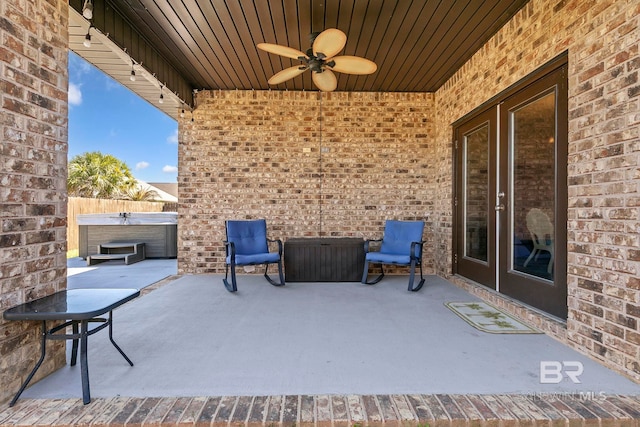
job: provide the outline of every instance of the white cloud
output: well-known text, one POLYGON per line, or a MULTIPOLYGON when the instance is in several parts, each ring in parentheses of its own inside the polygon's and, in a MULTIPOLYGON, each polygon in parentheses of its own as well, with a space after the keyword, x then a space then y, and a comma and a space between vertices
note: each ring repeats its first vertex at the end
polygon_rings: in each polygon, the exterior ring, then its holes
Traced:
POLYGON ((68 100, 69 104, 74 105, 80 105, 82 102, 82 93, 79 85, 77 85, 73 83, 69 83, 68 94, 68 100))
POLYGON ((105 85, 105 90, 110 91, 121 88, 122 84, 117 81, 113 78, 107 74, 103 74, 104 81, 105 85))
POLYGON ((176 128, 174 132, 169 136, 167 138, 167 143, 172 144, 178 144, 178 129, 176 128))
POLYGON ((141 161, 141 162, 136 163, 135 168, 136 170, 140 170, 145 169, 150 165, 149 163, 145 161, 141 161))
POLYGON ((82 61, 76 69, 79 73, 83 74, 87 74, 92 71, 91 65, 90 63, 86 61, 82 61))
POLYGON ((70 77, 74 79, 82 79, 82 76, 89 74, 92 70, 92 65, 88 62, 76 54, 72 51, 69 51, 69 61, 68 65, 69 73, 70 77))
POLYGON ((178 172, 178 168, 175 166, 165 165, 162 170, 165 173, 176 173, 178 172))

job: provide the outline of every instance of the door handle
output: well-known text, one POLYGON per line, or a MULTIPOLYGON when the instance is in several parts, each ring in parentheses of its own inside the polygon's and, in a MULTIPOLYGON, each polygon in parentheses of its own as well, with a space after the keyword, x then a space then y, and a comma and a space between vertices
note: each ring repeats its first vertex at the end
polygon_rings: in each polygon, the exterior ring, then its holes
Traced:
MULTIPOLYGON (((499 203, 501 204, 495 206, 495 211, 503 211, 505 210, 505 206, 503 203, 499 203)), ((505 197, 505 193, 502 191, 497 194, 498 199, 501 199, 498 201, 500 201, 505 197)))

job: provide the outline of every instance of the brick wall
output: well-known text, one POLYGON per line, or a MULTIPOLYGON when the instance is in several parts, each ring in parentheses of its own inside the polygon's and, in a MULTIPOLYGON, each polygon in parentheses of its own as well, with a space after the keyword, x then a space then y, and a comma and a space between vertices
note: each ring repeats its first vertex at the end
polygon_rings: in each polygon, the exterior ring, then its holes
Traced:
POLYGON ((179 209, 179 273, 224 272, 224 223, 225 219, 267 218, 270 237, 339 236, 380 238, 385 219, 424 219, 426 240, 425 263, 428 269, 435 254, 431 221, 434 199, 434 173, 432 137, 433 95, 421 93, 334 93, 266 91, 210 91, 198 93, 194 121, 185 118, 180 122, 179 167, 180 204, 179 209))
POLYGON ((569 316, 567 324, 566 338, 571 345, 635 379, 640 380, 640 267, 640 173, 640 86, 639 77, 640 3, 606 0, 596 2, 580 0, 568 1, 532 0, 436 93, 436 122, 435 126, 438 190, 434 212, 439 221, 434 225, 442 250, 438 251, 435 263, 439 272, 450 271, 451 214, 450 209, 451 166, 451 123, 567 49, 569 66, 568 263, 569 316))
MULTIPOLYGON (((66 168, 67 146, 67 35, 68 8, 66 0, 36 0, 27 2, 0 1, 0 123, 2 146, 0 153, 0 219, 2 226, 0 233, 0 313, 11 306, 66 288, 66 168)), ((6 322, 0 318, 0 402, 8 400, 17 390, 39 355, 39 323, 6 322)), ((51 342, 47 358, 37 376, 42 377, 65 363, 64 342, 51 342)))

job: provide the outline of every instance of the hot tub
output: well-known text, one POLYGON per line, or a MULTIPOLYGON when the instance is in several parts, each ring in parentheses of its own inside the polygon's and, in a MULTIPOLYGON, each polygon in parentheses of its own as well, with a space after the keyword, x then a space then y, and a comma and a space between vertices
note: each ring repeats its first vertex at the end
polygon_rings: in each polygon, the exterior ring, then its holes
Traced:
POLYGON ((91 214, 77 214, 77 221, 79 228, 79 256, 83 258, 98 253, 98 245, 113 242, 138 242, 145 243, 146 258, 177 258, 177 212, 119 212, 115 213, 91 214))

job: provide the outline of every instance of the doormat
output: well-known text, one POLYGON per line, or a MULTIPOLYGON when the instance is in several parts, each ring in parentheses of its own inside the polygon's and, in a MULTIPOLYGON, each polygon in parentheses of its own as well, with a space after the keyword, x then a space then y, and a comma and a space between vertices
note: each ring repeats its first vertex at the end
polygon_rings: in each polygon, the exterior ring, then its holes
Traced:
POLYGON ((542 332, 521 322, 504 312, 485 302, 449 302, 444 304, 455 313, 471 325, 480 330, 488 333, 505 334, 538 334, 542 332))

